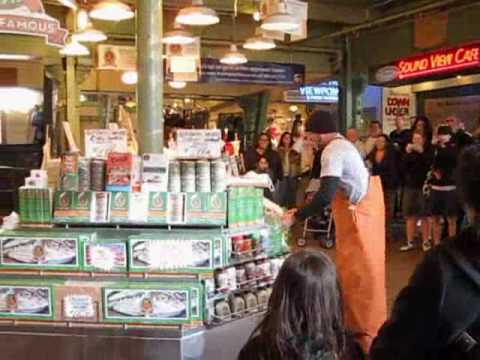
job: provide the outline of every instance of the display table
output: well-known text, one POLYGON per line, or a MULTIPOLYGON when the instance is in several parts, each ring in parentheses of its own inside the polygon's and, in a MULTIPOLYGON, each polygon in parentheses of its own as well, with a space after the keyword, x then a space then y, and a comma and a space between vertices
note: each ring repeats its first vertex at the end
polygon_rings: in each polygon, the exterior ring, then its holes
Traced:
POLYGON ((262 315, 257 314, 212 328, 183 333, 165 329, 156 330, 75 328, 66 328, 15 326, 0 326, 0 346, 3 359, 28 360, 101 360, 113 359, 118 360, 134 360, 138 359, 147 360, 233 360, 237 358, 239 352, 257 325, 262 315))

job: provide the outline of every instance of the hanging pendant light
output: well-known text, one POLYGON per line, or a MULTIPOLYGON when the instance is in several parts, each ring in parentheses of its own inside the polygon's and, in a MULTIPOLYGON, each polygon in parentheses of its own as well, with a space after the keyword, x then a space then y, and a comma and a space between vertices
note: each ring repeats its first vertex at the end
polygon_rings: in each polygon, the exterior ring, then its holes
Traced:
POLYGON ((193 43, 195 41, 195 37, 189 32, 183 29, 182 25, 175 22, 173 30, 166 32, 162 40, 163 43, 169 45, 185 45, 193 43))
POLYGON ((246 56, 240 52, 239 52, 237 47, 235 44, 231 44, 230 49, 220 60, 221 64, 233 65, 237 65, 244 64, 248 62, 248 60, 246 56))
POLYGON ((107 36, 101 31, 93 28, 92 24, 90 23, 87 27, 86 29, 77 32, 72 35, 78 42, 101 42, 106 40, 107 36))
POLYGON ((192 6, 186 7, 181 9, 178 14, 175 20, 178 23, 183 25, 198 26, 205 26, 217 24, 220 20, 215 10, 212 9, 205 6, 204 5, 202 0, 192 0, 192 6))
POLYGON ((59 3, 66 7, 76 10, 78 7, 76 0, 58 0, 59 3))
POLYGON ((67 43, 63 48, 59 50, 59 53, 63 56, 71 57, 72 56, 86 56, 90 55, 90 53, 89 49, 85 46, 79 43, 75 38, 71 37, 69 41, 67 43))
POLYGON ((168 84, 171 88, 176 89, 182 89, 186 87, 186 82, 182 81, 169 81, 168 84))
POLYGON ((120 21, 130 19, 134 17, 134 13, 131 8, 127 5, 117 0, 102 0, 100 3, 96 4, 93 8, 89 13, 90 17, 98 20, 111 21, 120 21))
POLYGON ((133 85, 137 84, 138 80, 138 75, 137 71, 130 70, 123 73, 121 79, 123 83, 129 85, 133 85))
POLYGON ((254 36, 247 39, 243 46, 245 49, 252 50, 270 50, 275 48, 276 46, 275 42, 271 39, 265 38, 264 36, 258 35, 259 36, 254 36))
POLYGON ((274 13, 265 18, 261 26, 262 29, 268 31, 291 32, 297 30, 300 26, 299 20, 287 12, 286 4, 283 0, 278 3, 278 10, 274 13))

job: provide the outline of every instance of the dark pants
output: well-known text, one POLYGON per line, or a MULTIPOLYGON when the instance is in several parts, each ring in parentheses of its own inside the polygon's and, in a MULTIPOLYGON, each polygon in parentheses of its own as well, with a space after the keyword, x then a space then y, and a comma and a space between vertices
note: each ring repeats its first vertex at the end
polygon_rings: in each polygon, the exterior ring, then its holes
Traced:
POLYGON ((298 185, 298 181, 297 177, 289 177, 285 176, 280 182, 279 191, 279 205, 288 209, 296 207, 296 196, 298 185))

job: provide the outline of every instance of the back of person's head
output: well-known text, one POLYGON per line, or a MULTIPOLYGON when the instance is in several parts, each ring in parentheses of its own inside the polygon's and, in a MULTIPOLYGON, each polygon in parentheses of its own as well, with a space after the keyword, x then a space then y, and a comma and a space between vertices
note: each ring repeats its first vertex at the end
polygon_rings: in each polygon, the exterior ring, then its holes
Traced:
POLYGON ((258 328, 258 336, 262 337, 275 354, 281 354, 282 359, 294 360, 312 359, 320 352, 342 355, 345 348, 345 334, 343 320, 341 292, 338 284, 335 266, 329 258, 320 252, 312 251, 302 251, 293 254, 286 260, 279 273, 274 285, 266 316, 258 328))
POLYGON ((480 191, 477 190, 480 188, 480 145, 476 144, 468 147, 463 151, 459 159, 457 170, 457 188, 462 200, 463 205, 466 207, 470 222, 476 229, 478 234, 480 235, 480 191))

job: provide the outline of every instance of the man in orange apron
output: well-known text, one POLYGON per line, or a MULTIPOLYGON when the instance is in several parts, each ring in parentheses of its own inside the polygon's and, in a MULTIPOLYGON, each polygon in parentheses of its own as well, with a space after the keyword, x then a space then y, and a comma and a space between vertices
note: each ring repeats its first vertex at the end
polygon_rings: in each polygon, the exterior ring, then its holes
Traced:
POLYGON ((317 134, 320 143, 325 146, 321 157, 321 182, 320 189, 311 203, 304 208, 291 210, 285 215, 283 220, 286 225, 291 226, 297 220, 301 221, 322 211, 324 207, 331 205, 336 226, 336 263, 344 298, 344 309, 347 328, 357 334, 364 353, 368 354, 372 342, 381 326, 385 322, 387 314, 385 278, 385 212, 382 185, 379 177, 370 177, 359 151, 337 132, 336 124, 330 113, 325 111, 318 111, 312 114, 307 125, 307 130, 317 134))

